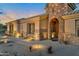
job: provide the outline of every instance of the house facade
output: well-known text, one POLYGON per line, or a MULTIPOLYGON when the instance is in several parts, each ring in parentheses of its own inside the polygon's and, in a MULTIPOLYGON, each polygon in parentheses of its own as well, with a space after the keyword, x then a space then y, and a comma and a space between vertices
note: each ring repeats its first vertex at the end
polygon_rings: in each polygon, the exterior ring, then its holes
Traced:
POLYGON ((58 38, 55 40, 59 39, 58 40, 64 39, 64 34, 66 33, 71 34, 75 34, 73 35, 78 36, 79 34, 79 23, 78 19, 79 17, 79 13, 74 11, 76 9, 76 5, 73 3, 51 3, 47 4, 45 8, 46 14, 34 16, 33 17, 25 18, 14 21, 7 23, 7 30, 10 34, 14 35, 13 31, 14 32, 18 32, 24 37, 34 37, 35 39, 36 40, 49 39, 58 38))
POLYGON ((23 37, 34 37, 36 41, 37 40, 41 39, 41 40, 45 38, 46 38, 47 40, 47 28, 48 30, 47 26, 48 18, 47 20, 47 15, 45 14, 42 15, 39 15, 27 18, 24 18, 13 21, 7 23, 7 32, 12 35, 16 35, 15 32, 19 32, 22 36, 23 37), (46 33, 45 35, 43 34, 46 33), (43 37, 43 35, 44 35, 44 36, 43 37), (45 37, 45 36, 46 36, 46 37, 45 37))

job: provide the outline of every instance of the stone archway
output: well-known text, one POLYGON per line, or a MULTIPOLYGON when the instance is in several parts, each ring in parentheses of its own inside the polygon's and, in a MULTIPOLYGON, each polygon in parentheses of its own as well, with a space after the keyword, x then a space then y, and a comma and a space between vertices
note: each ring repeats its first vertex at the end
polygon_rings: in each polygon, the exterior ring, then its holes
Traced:
POLYGON ((52 20, 51 18, 50 25, 50 36, 51 40, 53 38, 58 38, 59 28, 59 22, 57 18, 53 18, 52 20))

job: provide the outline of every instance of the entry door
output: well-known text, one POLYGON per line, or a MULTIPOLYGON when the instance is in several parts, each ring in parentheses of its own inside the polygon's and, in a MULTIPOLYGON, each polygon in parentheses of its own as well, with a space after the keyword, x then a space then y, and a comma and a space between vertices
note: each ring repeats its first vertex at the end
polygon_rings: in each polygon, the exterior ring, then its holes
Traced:
POLYGON ((58 38, 58 32, 59 28, 58 23, 59 22, 55 21, 51 23, 51 28, 50 26, 51 31, 51 35, 52 39, 54 35, 54 38, 58 38))

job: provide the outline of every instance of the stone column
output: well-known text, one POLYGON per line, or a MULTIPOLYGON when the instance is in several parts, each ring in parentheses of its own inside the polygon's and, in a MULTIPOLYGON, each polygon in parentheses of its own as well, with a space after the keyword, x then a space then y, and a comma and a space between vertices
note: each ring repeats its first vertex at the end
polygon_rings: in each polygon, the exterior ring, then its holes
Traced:
POLYGON ((59 32, 58 37, 59 41, 62 41, 64 38, 64 22, 62 18, 58 18, 59 20, 59 32))

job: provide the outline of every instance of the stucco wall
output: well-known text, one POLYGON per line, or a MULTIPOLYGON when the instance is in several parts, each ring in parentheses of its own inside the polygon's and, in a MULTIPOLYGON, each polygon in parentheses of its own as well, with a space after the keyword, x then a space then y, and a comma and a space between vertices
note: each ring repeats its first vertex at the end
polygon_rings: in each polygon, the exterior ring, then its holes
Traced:
POLYGON ((16 31, 18 31, 18 25, 16 21, 12 23, 14 26, 13 30, 16 31))
POLYGON ((66 33, 75 34, 75 19, 68 19, 70 20, 65 20, 65 31, 66 33))
POLYGON ((7 33, 13 35, 14 35, 15 32, 18 32, 18 25, 17 21, 13 21, 9 23, 7 23, 7 33), (10 33, 10 26, 12 23, 13 27, 12 33, 10 33))
POLYGON ((42 18, 41 16, 40 25, 40 31, 41 39, 47 39, 48 37, 48 19, 47 18, 43 16, 42 18))
POLYGON ((26 23, 23 23, 22 26, 23 27, 19 29, 22 29, 23 35, 25 37, 26 37, 27 29, 26 23))
POLYGON ((20 26, 21 24, 20 28, 20 32, 24 31, 23 32, 23 36, 26 37, 29 35, 33 36, 31 35, 37 35, 38 37, 35 36, 37 40, 38 39, 41 37, 39 37, 40 31, 39 33, 40 29, 39 26, 40 28, 40 21, 39 23, 40 17, 34 17, 32 18, 28 18, 24 20, 20 20, 20 26), (35 33, 33 34, 28 34, 27 31, 27 24, 29 23, 34 23, 35 25, 35 33))

